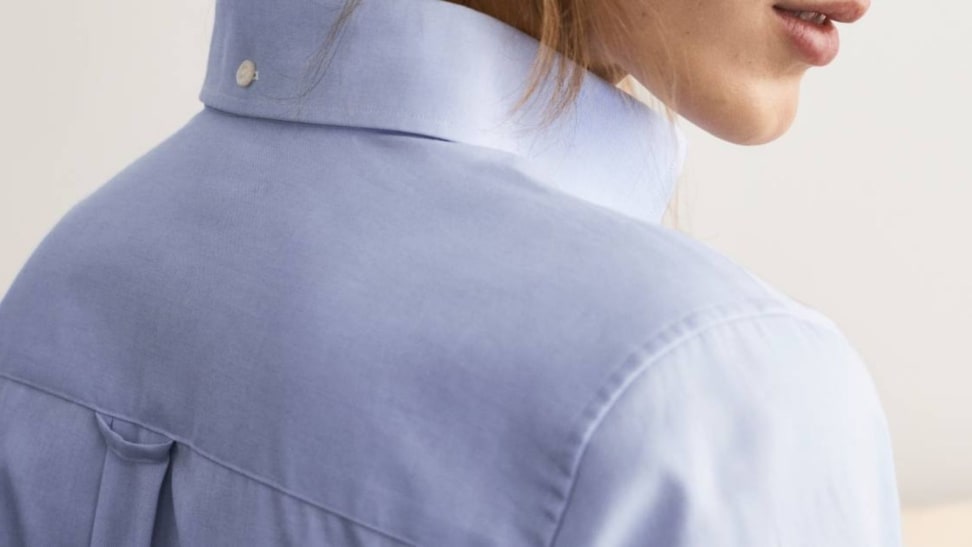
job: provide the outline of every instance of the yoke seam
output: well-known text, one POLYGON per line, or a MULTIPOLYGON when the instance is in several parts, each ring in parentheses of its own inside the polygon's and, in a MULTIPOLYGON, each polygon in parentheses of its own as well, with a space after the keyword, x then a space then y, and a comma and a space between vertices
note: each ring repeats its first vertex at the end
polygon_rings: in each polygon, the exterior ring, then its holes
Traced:
POLYGON ((6 372, 0 371, 1 377, 34 390, 60 399, 90 411, 98 412, 111 417, 125 420, 151 431, 165 436, 182 445, 215 464, 293 499, 306 504, 328 514, 386 537, 410 547, 418 547, 414 541, 399 537, 369 524, 360 521, 347 515, 340 511, 325 507, 265 478, 259 476, 220 459, 200 449, 180 435, 174 435, 154 427, 148 426, 129 416, 108 411, 96 406, 76 400, 71 397, 57 391, 37 385, 30 381, 13 376, 6 372))

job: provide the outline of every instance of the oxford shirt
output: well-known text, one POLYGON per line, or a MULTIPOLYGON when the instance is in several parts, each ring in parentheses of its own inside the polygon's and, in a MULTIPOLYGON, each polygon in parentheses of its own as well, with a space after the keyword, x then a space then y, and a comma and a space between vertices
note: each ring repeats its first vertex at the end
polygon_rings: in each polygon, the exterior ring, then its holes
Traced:
POLYGON ((542 101, 510 117, 539 44, 534 38, 480 12, 438 0, 363 0, 325 57, 319 48, 340 11, 337 0, 218 0, 200 108, 184 125, 75 204, 39 243, 0 302, 0 546, 131 546, 716 547, 888 547, 900 545, 898 501, 888 426, 866 364, 833 320, 786 295, 702 242, 659 223, 684 159, 685 137, 661 115, 589 72, 574 111, 546 129, 537 126, 542 101))

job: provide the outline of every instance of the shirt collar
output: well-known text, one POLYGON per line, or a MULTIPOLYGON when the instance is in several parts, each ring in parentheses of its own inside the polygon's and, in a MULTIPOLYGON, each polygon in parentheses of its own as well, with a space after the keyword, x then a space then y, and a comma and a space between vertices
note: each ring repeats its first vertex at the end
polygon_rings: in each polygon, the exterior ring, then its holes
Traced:
POLYGON ((543 92, 516 118, 506 116, 526 83, 540 41, 508 24, 470 8, 442 0, 362 0, 338 40, 323 77, 313 88, 302 75, 314 72, 314 62, 329 29, 341 11, 342 0, 218 0, 205 80, 199 98, 205 105, 236 114, 281 120, 399 131, 506 151, 524 158, 539 180, 568 194, 640 220, 659 223, 686 155, 684 133, 659 113, 589 71, 574 110, 545 131, 533 129, 541 115, 543 92), (246 86, 246 70, 239 67, 247 59, 255 65, 255 77, 246 86))

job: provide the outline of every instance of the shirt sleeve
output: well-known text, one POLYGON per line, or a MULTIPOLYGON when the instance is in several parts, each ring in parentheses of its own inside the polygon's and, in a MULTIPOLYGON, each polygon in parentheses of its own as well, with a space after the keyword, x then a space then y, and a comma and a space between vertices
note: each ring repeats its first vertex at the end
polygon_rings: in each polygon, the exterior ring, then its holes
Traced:
POLYGON ((572 486, 550 546, 554 547, 671 547, 760 546, 895 547, 901 546, 899 501, 887 422, 871 378, 858 353, 835 326, 781 313, 723 322, 688 334, 669 349, 654 352, 635 367, 595 422, 575 468, 572 486))

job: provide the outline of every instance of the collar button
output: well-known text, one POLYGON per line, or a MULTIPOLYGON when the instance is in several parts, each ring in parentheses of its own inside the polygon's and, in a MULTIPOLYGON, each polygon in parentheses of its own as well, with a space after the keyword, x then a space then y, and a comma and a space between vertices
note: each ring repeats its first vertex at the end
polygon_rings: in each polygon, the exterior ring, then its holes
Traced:
POLYGON ((252 60, 246 59, 239 66, 236 72, 236 82, 239 87, 248 87, 253 81, 258 79, 258 75, 255 64, 252 60))

